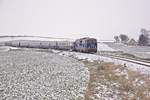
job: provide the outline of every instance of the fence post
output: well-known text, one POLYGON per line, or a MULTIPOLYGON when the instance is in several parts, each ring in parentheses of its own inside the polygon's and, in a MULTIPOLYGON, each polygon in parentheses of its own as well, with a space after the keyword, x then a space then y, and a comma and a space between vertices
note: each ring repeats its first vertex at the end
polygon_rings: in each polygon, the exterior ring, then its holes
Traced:
POLYGON ((58 44, 56 40, 56 49, 58 49, 58 44))
POLYGON ((20 41, 19 43, 19 48, 20 46, 20 41))
POLYGON ((42 47, 42 43, 40 41, 40 47, 38 48, 41 48, 42 47))
POLYGON ((49 48, 51 48, 50 45, 50 41, 49 44, 49 48))

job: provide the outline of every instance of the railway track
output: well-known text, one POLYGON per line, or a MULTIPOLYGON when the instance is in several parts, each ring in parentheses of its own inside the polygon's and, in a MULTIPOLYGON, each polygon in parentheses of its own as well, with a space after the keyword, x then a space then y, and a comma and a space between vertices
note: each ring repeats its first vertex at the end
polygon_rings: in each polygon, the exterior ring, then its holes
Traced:
MULTIPOLYGON (((129 62, 134 63, 136 64, 145 66, 150 67, 150 62, 148 61, 139 60, 133 59, 122 57, 115 56, 111 55, 102 55, 95 53, 92 55, 99 55, 104 57, 108 57, 114 59, 116 59, 129 62)), ((64 51, 62 49, 59 53, 58 51, 58 54, 64 51)), ((85 54, 90 54, 88 53, 82 53, 85 54)), ((71 52, 73 51, 68 51, 71 52)))
MULTIPOLYGON (((115 56, 111 55, 102 55, 95 53, 92 55, 97 55, 105 57, 110 57, 108 58, 116 59, 129 62, 136 64, 141 65, 148 67, 150 67, 150 62, 148 61, 139 60, 133 59, 122 57, 115 56)), ((59 51, 61 52, 57 52, 60 53, 64 51, 59 51)), ((83 53, 86 54, 90 54, 88 53, 83 53)), ((73 51, 68 51, 71 52, 73 51)))
POLYGON ((141 65, 145 66, 150 67, 150 62, 141 60, 137 60, 128 58, 121 57, 110 55, 102 55, 100 56, 108 57, 114 59, 116 59, 129 62, 141 65))

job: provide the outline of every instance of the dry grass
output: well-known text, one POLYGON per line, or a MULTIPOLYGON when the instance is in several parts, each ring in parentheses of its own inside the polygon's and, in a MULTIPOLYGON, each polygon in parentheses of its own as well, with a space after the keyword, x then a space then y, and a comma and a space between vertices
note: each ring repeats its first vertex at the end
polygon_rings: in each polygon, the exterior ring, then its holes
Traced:
MULTIPOLYGON (((150 81, 148 76, 143 75, 138 72, 129 70, 124 64, 124 66, 118 65, 114 65, 113 63, 99 62, 96 61, 92 62, 84 61, 84 63, 88 68, 90 72, 90 80, 88 86, 87 92, 85 96, 85 100, 89 100, 93 99, 91 97, 98 100, 102 98, 96 98, 98 97, 94 95, 99 93, 99 90, 95 89, 99 86, 97 84, 103 85, 107 87, 109 89, 110 87, 113 91, 112 90, 112 94, 117 96, 117 99, 125 100, 138 100, 136 99, 143 100, 150 100, 150 81)), ((116 98, 109 93, 108 96, 112 97, 112 98, 116 99, 116 98)))

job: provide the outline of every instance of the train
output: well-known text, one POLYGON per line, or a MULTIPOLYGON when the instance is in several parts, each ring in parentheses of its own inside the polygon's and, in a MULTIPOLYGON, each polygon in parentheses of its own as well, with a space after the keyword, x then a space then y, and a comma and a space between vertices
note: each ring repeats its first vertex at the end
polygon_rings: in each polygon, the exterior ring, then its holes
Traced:
POLYGON ((68 50, 73 51, 87 53, 96 53, 97 51, 97 40, 95 38, 85 37, 86 38, 81 38, 74 41, 73 42, 69 41, 44 41, 28 40, 16 40, 5 42, 5 46, 21 47, 30 48, 35 48, 50 49, 64 50, 68 50))

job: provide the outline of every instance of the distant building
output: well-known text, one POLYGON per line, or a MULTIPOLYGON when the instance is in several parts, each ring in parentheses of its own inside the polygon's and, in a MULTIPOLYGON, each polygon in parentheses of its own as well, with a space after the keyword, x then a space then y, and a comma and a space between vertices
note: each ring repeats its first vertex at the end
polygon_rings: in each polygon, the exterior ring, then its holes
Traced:
POLYGON ((132 38, 132 39, 128 41, 127 45, 135 46, 138 45, 138 42, 136 41, 132 38))

